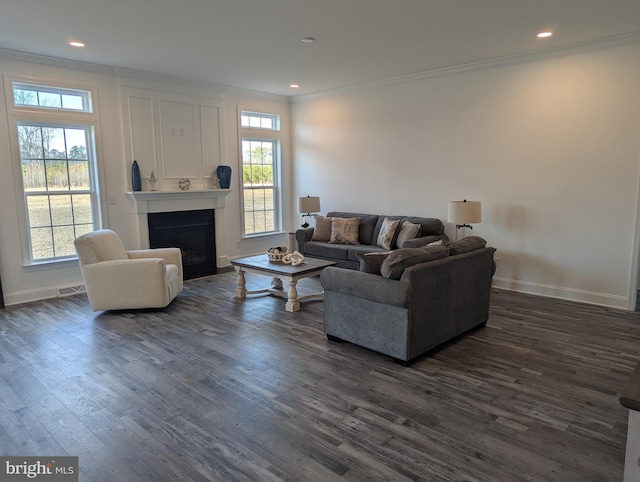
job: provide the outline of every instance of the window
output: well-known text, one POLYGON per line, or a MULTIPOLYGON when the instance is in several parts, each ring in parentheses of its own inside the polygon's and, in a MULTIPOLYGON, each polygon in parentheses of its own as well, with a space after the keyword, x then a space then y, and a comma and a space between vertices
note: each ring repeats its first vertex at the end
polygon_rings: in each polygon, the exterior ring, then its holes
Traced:
POLYGON ((17 138, 29 244, 29 261, 38 262, 75 257, 74 239, 78 236, 96 229, 99 223, 93 124, 75 122, 79 117, 77 111, 86 111, 91 105, 89 92, 13 83, 14 98, 17 138), (20 106, 40 109, 44 112, 21 115, 20 106))
POLYGON ((242 160, 244 220, 244 227, 245 235, 251 235, 275 232, 277 228, 277 194, 275 181, 277 173, 275 160, 278 155, 278 141, 269 139, 242 138, 242 160))
POLYGON ((42 108, 79 111, 86 112, 92 112, 90 91, 86 91, 42 86, 13 82, 14 102, 16 106, 33 106, 42 108))
POLYGON ((279 116, 271 114, 266 114, 243 111, 241 114, 241 127, 245 127, 275 130, 280 130, 279 121, 279 116))

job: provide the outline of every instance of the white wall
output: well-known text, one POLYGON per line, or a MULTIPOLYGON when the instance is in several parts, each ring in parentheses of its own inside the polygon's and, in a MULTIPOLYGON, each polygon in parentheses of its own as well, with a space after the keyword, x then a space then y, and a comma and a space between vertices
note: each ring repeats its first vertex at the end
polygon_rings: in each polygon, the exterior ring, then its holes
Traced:
POLYGON ((482 200, 483 222, 466 233, 485 237, 500 257, 497 287, 624 308, 632 307, 631 289, 635 287, 635 258, 640 142, 640 45, 634 44, 572 53, 437 75, 297 100, 292 106, 294 175, 294 195, 320 195, 323 211, 337 210, 436 217, 445 221, 447 234, 454 238, 455 227, 446 224, 448 200, 482 200))
MULTIPOLYGON (((290 137, 289 102, 287 98, 246 93, 216 86, 190 85, 188 81, 157 80, 157 76, 128 72, 135 75, 130 78, 117 77, 113 68, 50 60, 32 56, 19 56, 0 52, 0 76, 6 81, 16 78, 46 85, 47 81, 70 82, 75 86, 97 87, 100 121, 97 131, 97 148, 100 166, 101 199, 104 211, 104 226, 114 230, 122 237, 127 249, 139 248, 139 234, 137 218, 125 193, 131 189, 129 175, 131 162, 125 144, 121 86, 130 86, 160 90, 175 95, 210 97, 221 100, 224 107, 223 131, 226 163, 233 167, 232 192, 227 197, 224 212, 224 232, 216 235, 224 237, 222 244, 228 252, 218 254, 231 259, 239 256, 264 252, 272 245, 287 244, 292 216, 290 198, 290 137), (241 239, 241 208, 239 186, 240 165, 237 114, 237 108, 280 114, 283 127, 282 140, 283 147, 282 162, 285 174, 283 190, 285 221, 283 234, 245 240, 241 239), (108 196, 115 196, 116 205, 107 205, 108 196)), ((23 261, 23 236, 18 223, 18 207, 22 200, 20 187, 14 185, 14 170, 20 168, 9 140, 9 129, 15 129, 13 121, 7 117, 6 99, 10 99, 9 92, 0 97, 0 220, 0 272, 5 300, 8 305, 57 296, 57 288, 83 284, 77 260, 39 266, 24 266, 23 261)))

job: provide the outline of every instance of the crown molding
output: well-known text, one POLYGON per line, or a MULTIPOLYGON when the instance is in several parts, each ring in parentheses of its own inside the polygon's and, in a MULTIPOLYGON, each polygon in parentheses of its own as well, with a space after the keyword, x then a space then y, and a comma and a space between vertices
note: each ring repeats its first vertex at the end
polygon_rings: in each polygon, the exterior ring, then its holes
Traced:
POLYGON ((128 68, 67 59, 26 52, 0 48, 0 59, 12 60, 75 70, 115 77, 125 84, 128 80, 168 84, 177 86, 218 92, 222 94, 231 94, 255 97, 289 103, 291 97, 238 88, 217 83, 161 74, 140 70, 128 68))
POLYGON ((530 62, 586 52, 640 43, 640 32, 634 32, 629 34, 578 43, 573 45, 514 55, 490 59, 416 73, 357 84, 345 87, 291 97, 291 102, 294 103, 334 95, 353 92, 413 81, 432 78, 505 65, 530 62))

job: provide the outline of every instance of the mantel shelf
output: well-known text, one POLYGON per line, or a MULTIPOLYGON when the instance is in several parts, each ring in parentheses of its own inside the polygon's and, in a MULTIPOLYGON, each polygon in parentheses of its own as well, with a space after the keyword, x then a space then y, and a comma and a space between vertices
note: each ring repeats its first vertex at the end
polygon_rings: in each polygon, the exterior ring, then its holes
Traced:
POLYGON ((137 214, 141 214, 163 212, 186 211, 200 209, 222 209, 225 205, 225 198, 231 191, 231 189, 211 189, 207 190, 165 191, 135 191, 126 193, 131 202, 133 209, 137 214))

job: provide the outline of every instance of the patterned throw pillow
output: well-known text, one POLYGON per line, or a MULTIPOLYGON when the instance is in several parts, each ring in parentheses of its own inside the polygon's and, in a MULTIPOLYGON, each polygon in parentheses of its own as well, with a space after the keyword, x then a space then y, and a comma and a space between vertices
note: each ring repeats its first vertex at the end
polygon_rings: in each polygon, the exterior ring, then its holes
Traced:
POLYGON ((395 233, 399 225, 400 221, 398 220, 393 220, 387 217, 384 218, 377 240, 377 245, 385 249, 390 250, 395 233))
POLYGON ((358 245, 359 243, 358 239, 359 229, 359 217, 351 218, 346 218, 334 217, 331 222, 331 234, 329 243, 336 244, 345 244, 358 245))
POLYGON ((314 241, 329 242, 331 235, 331 222, 332 218, 327 217, 319 215, 315 215, 315 228, 311 238, 313 242, 314 241))
POLYGON ((405 221, 401 226, 396 242, 397 248, 402 248, 405 241, 418 237, 421 229, 421 225, 405 221))

